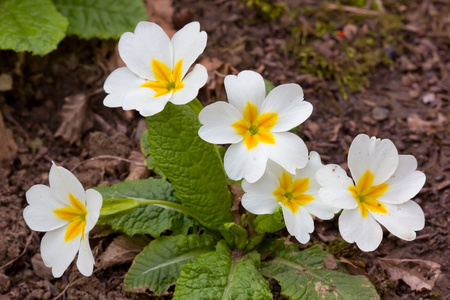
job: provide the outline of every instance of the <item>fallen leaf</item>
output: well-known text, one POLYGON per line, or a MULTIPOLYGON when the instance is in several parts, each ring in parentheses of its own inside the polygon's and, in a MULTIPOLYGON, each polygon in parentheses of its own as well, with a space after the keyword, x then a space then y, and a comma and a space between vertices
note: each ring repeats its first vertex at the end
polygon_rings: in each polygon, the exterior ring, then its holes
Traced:
POLYGON ((440 271, 441 265, 435 262, 416 259, 400 259, 378 258, 381 267, 389 273, 391 280, 396 281, 400 279, 410 286, 414 290, 418 291, 427 290, 432 290, 436 281, 442 272, 440 271))
POLYGON ((419 115, 415 113, 414 113, 407 117, 407 123, 411 131, 417 133, 424 132, 428 134, 432 134, 442 129, 444 124, 447 120, 447 117, 441 113, 437 113, 437 118, 431 121, 429 121, 421 119, 419 115))
POLYGON ((10 159, 16 155, 18 148, 18 147, 13 137, 13 135, 11 129, 8 129, 4 123, 2 114, 0 111, 0 160, 6 159, 10 159))
POLYGON ((125 180, 137 180, 147 178, 149 174, 149 171, 145 164, 145 157, 141 152, 135 151, 131 151, 129 158, 132 162, 130 164, 130 170, 129 174, 125 180))
POLYGON ((225 94, 224 85, 224 79, 227 75, 232 74, 236 74, 239 72, 228 63, 224 62, 219 59, 214 57, 210 58, 208 57, 200 60, 199 64, 203 65, 207 69, 208 75, 208 80, 205 86, 208 94, 206 98, 208 99, 212 99, 211 92, 215 92, 215 99, 223 100, 225 94))
POLYGON ((127 263, 132 262, 136 255, 140 253, 144 247, 149 243, 148 239, 142 238, 134 238, 122 236, 116 237, 107 248, 100 256, 97 264, 99 269, 104 269, 113 266, 127 263))
POLYGON ((72 144, 76 142, 79 144, 81 139, 82 134, 92 128, 93 128, 93 123, 92 118, 87 117, 89 113, 88 108, 88 97, 84 94, 74 94, 76 95, 69 96, 65 98, 65 103, 60 114, 62 118, 62 122, 55 134, 55 137, 61 137, 72 144))
POLYGON ((175 30, 172 22, 174 11, 171 0, 153 0, 151 1, 146 1, 147 13, 150 21, 156 23, 161 26, 161 27, 170 38, 177 31, 175 30))

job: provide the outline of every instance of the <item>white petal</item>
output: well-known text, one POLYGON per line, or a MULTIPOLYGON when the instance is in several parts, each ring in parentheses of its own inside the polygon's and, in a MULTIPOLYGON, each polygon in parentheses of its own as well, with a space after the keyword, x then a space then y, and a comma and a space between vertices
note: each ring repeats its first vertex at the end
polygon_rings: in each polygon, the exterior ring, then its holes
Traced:
POLYGON ((271 129, 272 132, 278 132, 287 131, 296 126, 302 123, 311 115, 313 107, 309 102, 303 101, 303 89, 297 84, 285 84, 277 87, 270 92, 262 105, 260 113, 273 112, 278 114, 278 118, 276 124, 271 129))
POLYGON ((425 222, 424 213, 420 206, 416 202, 412 201, 407 202, 402 204, 397 205, 385 204, 388 212, 387 214, 373 213, 375 212, 370 211, 370 214, 389 231, 396 236, 402 239, 409 241, 414 240, 416 236, 416 231, 423 229, 425 222))
POLYGON ((85 234, 85 236, 84 241, 81 241, 77 262, 77 267, 81 274, 85 276, 89 276, 92 275, 93 269, 94 264, 95 262, 89 243, 89 238, 88 234, 85 234))
POLYGON ((348 166, 355 181, 357 183, 360 177, 369 169, 374 175, 374 180, 373 184, 374 186, 384 182, 395 173, 394 172, 398 165, 398 152, 393 142, 387 139, 379 140, 381 139, 370 138, 364 134, 359 134, 353 141, 350 147, 348 155, 348 166))
POLYGON ((203 65, 197 64, 191 72, 187 74, 187 76, 183 79, 184 87, 172 94, 172 98, 169 101, 175 104, 178 105, 186 104, 195 98, 198 94, 199 89, 205 84, 208 78, 207 70, 203 65))
POLYGON ((88 234, 89 232, 95 225, 96 224, 100 214, 100 210, 102 206, 103 200, 102 195, 97 191, 93 189, 88 189, 86 192, 86 209, 88 213, 87 216, 86 221, 85 234, 88 234))
POLYGON ((81 184, 75 176, 69 171, 61 166, 57 166, 53 163, 49 173, 49 182, 52 192, 55 196, 59 200, 66 206, 71 206, 69 198, 69 194, 72 194, 76 198, 85 206, 86 197, 85 192, 81 184))
POLYGON ((323 165, 321 161, 320 157, 318 153, 314 151, 311 151, 308 158, 308 161, 305 167, 300 169, 297 169, 296 173, 293 177, 293 181, 294 180, 301 178, 309 178, 309 182, 308 191, 309 194, 317 194, 317 193, 320 188, 320 186, 317 181, 315 176, 317 172, 323 165))
POLYGON ((221 101, 209 105, 202 109, 199 114, 199 120, 203 125, 199 130, 198 135, 204 140, 210 143, 221 144, 236 143, 241 141, 244 138, 236 132, 236 131, 231 125, 242 118, 242 114, 233 106, 228 103, 221 101))
POLYGON ((278 187, 279 183, 277 178, 272 174, 266 172, 262 177, 262 178, 254 183, 250 183, 245 180, 242 183, 242 187, 245 192, 242 198, 241 202, 244 208, 248 211, 254 214, 260 215, 261 214, 272 214, 277 208, 279 204, 273 193, 278 187))
POLYGON ((350 243, 356 242, 357 246, 363 251, 367 252, 375 250, 378 247, 382 240, 383 234, 381 227, 373 217, 369 214, 367 217, 363 218, 358 208, 350 210, 344 210, 339 218, 339 230, 344 240, 350 243))
POLYGON ((126 67, 122 67, 115 70, 109 75, 104 84, 104 88, 105 92, 109 94, 104 100, 104 105, 108 107, 121 107, 123 104, 125 96, 130 92, 134 90, 139 88, 146 81, 139 77, 132 72, 126 67))
POLYGON ((64 237, 67 227, 67 226, 51 231, 47 232, 42 239, 41 244, 41 255, 44 262, 47 267, 51 267, 53 276, 57 278, 61 276, 73 260, 76 254, 80 247, 81 235, 68 242, 64 242, 64 237))
POLYGON ((417 165, 416 159, 410 155, 399 155, 399 164, 392 177, 385 182, 389 184, 388 189, 378 200, 384 203, 399 204, 406 202, 415 196, 422 189, 426 179, 424 174, 420 171, 416 171, 417 165))
POLYGON ((173 69, 173 47, 169 39, 160 26, 154 23, 146 22, 139 22, 135 30, 135 34, 128 32, 123 34, 120 39, 118 47, 121 58, 132 72, 143 78, 150 80, 155 80, 151 65, 152 60, 155 59, 164 63, 171 69, 173 69))
POLYGON ((172 94, 168 94, 157 97, 153 97, 154 93, 150 88, 141 88, 134 90, 126 95, 123 105, 123 110, 135 110, 139 111, 141 115, 145 117, 153 115, 162 111, 170 98, 172 94))
POLYGON ((224 159, 224 164, 225 170, 229 178, 233 180, 238 180, 245 178, 248 182, 253 183, 255 182, 263 176, 267 162, 267 158, 262 152, 258 146, 249 151, 242 141, 241 143, 233 144, 227 149, 224 159))
POLYGON ((292 235, 301 243, 306 244, 310 239, 309 233, 314 232, 314 223, 312 218, 310 214, 306 210, 301 207, 300 206, 298 210, 296 214, 295 214, 288 208, 283 205, 282 205, 284 220, 285 218, 286 227, 290 235, 292 235))
POLYGON ((261 75, 253 71, 246 70, 241 72, 237 75, 230 75, 226 76, 224 82, 228 100, 228 102, 238 109, 242 113, 248 101, 255 105, 256 105, 259 110, 265 98, 265 86, 264 81, 261 75))
POLYGON ((309 202, 302 207, 306 210, 311 214, 323 220, 327 220, 332 219, 335 215, 340 209, 340 208, 335 207, 325 203, 325 202, 321 201, 320 198, 316 197, 313 201, 309 202))
POLYGON ((204 50, 206 46, 207 40, 207 36, 206 32, 202 31, 200 33, 200 24, 197 22, 191 22, 174 34, 171 41, 174 51, 174 62, 176 63, 181 59, 183 60, 182 73, 182 79, 190 67, 204 50))
POLYGON ((264 153, 268 158, 272 160, 278 164, 291 174, 295 174, 296 169, 303 168, 306 164, 308 160, 308 150, 305 144, 301 138, 294 134, 290 132, 283 132, 279 133, 273 133, 275 140, 274 144, 259 143, 264 153))
POLYGON ((340 166, 333 164, 329 164, 322 167, 317 171, 316 176, 317 181, 321 187, 318 193, 320 200, 332 206, 340 208, 348 209, 352 209, 357 207, 358 205, 357 201, 354 199, 352 194, 349 189, 350 186, 353 186, 353 182, 351 178, 349 178, 344 170, 340 166))

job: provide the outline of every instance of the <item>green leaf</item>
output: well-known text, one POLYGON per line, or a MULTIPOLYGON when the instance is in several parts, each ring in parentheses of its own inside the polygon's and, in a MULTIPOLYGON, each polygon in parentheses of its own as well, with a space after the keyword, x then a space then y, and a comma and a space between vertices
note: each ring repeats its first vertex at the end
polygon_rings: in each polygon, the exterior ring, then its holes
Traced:
POLYGON ((187 264, 181 269, 180 277, 177 281, 173 299, 194 299, 198 300, 205 299, 220 299, 224 300, 247 299, 256 299, 260 300, 269 299, 273 297, 270 291, 268 283, 258 271, 260 260, 258 252, 252 252, 242 257, 242 253, 238 250, 231 255, 229 250, 224 241, 218 243, 215 252, 206 253, 198 257, 198 263, 187 264))
POLYGON ((271 233, 276 232, 284 228, 285 226, 284 219, 281 206, 278 206, 278 207, 274 213, 272 214, 259 215, 255 218, 251 224, 257 233, 271 233))
POLYGON ((198 131, 200 124, 196 113, 187 105, 175 105, 169 102, 163 111, 153 116, 147 118, 149 134, 150 151, 154 158, 157 165, 173 185, 177 193, 178 198, 187 206, 191 208, 199 221, 205 226, 212 229, 222 229, 224 223, 232 221, 231 204, 231 194, 227 185, 227 179, 218 150, 215 145, 207 143, 198 136, 198 131))
POLYGON ((264 79, 265 88, 266 92, 266 95, 270 93, 269 92, 275 88, 275 87, 272 82, 266 79, 264 79))
POLYGON ((274 259, 264 263, 261 272, 264 276, 276 279, 281 286, 281 293, 294 300, 301 299, 380 299, 376 290, 367 278, 363 276, 354 276, 335 270, 327 269, 324 263, 324 259, 331 255, 322 250, 318 246, 314 246, 300 252, 296 244, 284 245, 283 238, 274 242, 266 248, 262 248, 262 252, 272 252, 276 255, 274 259))
POLYGON ((236 247, 242 250, 243 249, 245 248, 248 236, 248 233, 246 229, 239 225, 233 222, 229 222, 224 224, 224 230, 221 230, 221 232, 228 244, 232 247, 236 247))
POLYGON ((124 281, 125 287, 129 290, 141 288, 148 288, 152 290, 157 294, 163 293, 169 286, 175 282, 179 275, 182 267, 184 264, 195 262, 198 256, 214 250, 214 241, 212 237, 204 234, 202 235, 191 235, 185 236, 181 235, 175 236, 164 236, 151 242, 136 258, 133 264, 127 274, 124 281))
POLYGON ((0 49, 10 49, 17 52, 24 51, 30 51, 34 54, 40 55, 44 55, 56 49, 59 42, 65 37, 65 33, 68 25, 68 20, 57 11, 53 3, 49 0, 4 0, 0 2, 0 49))
POLYGON ((156 166, 154 157, 150 154, 150 146, 149 141, 148 130, 145 130, 140 140, 141 151, 146 157, 145 163, 147 168, 152 171, 156 174, 165 178, 165 177, 161 170, 156 166))
MULTIPOLYGON (((156 238, 163 232, 167 230, 172 230, 174 234, 186 234, 190 228, 194 223, 193 219, 183 214, 176 210, 161 206, 148 204, 141 205, 149 201, 138 199, 151 199, 164 200, 169 205, 179 203, 172 185, 163 179, 148 178, 148 179, 121 182, 110 186, 102 186, 94 188, 102 194, 104 201, 101 212, 101 217, 98 223, 105 223, 111 225, 114 230, 121 231, 131 236, 135 234, 149 234, 156 238)), ((164 201, 159 201, 159 203, 164 203, 164 201)))
POLYGON ((145 6, 142 0, 54 0, 57 9, 65 16, 69 19, 68 34, 74 34, 82 38, 88 39, 93 38, 107 39, 112 38, 116 39, 120 37, 122 33, 129 31, 134 31, 136 24, 140 21, 146 20, 147 16, 145 6))

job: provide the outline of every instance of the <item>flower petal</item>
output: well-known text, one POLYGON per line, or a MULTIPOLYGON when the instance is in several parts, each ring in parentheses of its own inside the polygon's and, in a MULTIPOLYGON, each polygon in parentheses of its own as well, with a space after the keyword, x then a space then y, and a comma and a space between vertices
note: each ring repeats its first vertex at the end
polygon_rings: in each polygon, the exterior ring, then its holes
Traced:
POLYGON ((416 171, 417 165, 416 159, 410 155, 399 155, 399 163, 397 168, 391 178, 386 181, 389 185, 388 189, 378 200, 384 203, 397 204, 403 203, 409 200, 419 193, 425 183, 426 177, 421 171, 416 171))
POLYGON ((396 236, 402 239, 409 241, 414 240, 416 236, 416 231, 423 229, 425 222, 424 212, 416 202, 412 201, 408 201, 405 203, 397 205, 385 204, 388 214, 375 213, 370 210, 370 214, 389 231, 396 236))
POLYGON ((172 38, 171 41, 174 51, 174 62, 176 63, 181 59, 183 60, 182 73, 181 79, 185 75, 190 67, 204 50, 206 46, 207 40, 207 36, 206 32, 202 31, 200 33, 200 26, 199 22, 191 22, 175 33, 172 38))
POLYGON ((77 267, 81 274, 85 276, 91 276, 93 271, 93 267, 95 262, 90 246, 89 242, 89 238, 88 234, 85 234, 84 242, 82 239, 81 243, 78 256, 77 263, 77 267))
POLYGON ((52 162, 52 166, 49 173, 49 182, 52 192, 57 198, 59 200, 66 206, 71 206, 69 198, 69 194, 72 194, 76 198, 85 206, 86 197, 84 189, 81 184, 75 176, 69 171, 63 167, 59 166, 52 162))
POLYGON ((388 139, 379 140, 374 137, 370 138, 364 134, 359 134, 353 141, 350 147, 348 155, 348 166, 355 182, 358 182, 359 178, 369 169, 374 175, 373 187, 384 182, 392 176, 398 165, 398 153, 394 144, 388 139))
POLYGON ((151 89, 147 88, 141 88, 134 90, 127 94, 123 103, 123 110, 135 110, 139 111, 141 115, 145 117, 153 115, 162 111, 170 98, 171 94, 162 95, 158 97, 153 97, 154 93, 151 89))
POLYGON ((275 139, 275 143, 273 144, 260 143, 262 149, 264 153, 268 158, 272 160, 278 164, 291 174, 295 174, 296 169, 303 168, 306 164, 308 160, 308 150, 305 144, 301 138, 294 134, 289 132, 282 132, 278 133, 272 133, 275 139))
POLYGON ((317 152, 313 151, 311 151, 308 158, 308 161, 305 167, 300 169, 297 169, 296 173, 293 177, 293 180, 300 178, 309 178, 309 182, 308 193, 314 193, 316 194, 320 188, 320 186, 317 181, 315 176, 317 172, 323 165, 321 161, 320 156, 317 152))
POLYGON ((137 25, 134 33, 128 32, 123 34, 120 39, 118 47, 121 58, 132 72, 143 78, 150 80, 156 80, 151 65, 152 60, 155 59, 162 62, 171 69, 173 69, 173 47, 168 36, 165 33, 159 25, 149 22, 139 22, 137 25))
POLYGON ((177 105, 185 104, 189 102, 195 98, 198 94, 199 89, 205 84, 208 78, 207 70, 203 65, 197 64, 191 72, 187 74, 187 76, 181 81, 184 83, 184 87, 172 94, 172 96, 169 101, 177 105))
POLYGON ((357 201, 354 199, 352 194, 348 188, 353 185, 353 181, 340 166, 333 164, 329 164, 322 167, 317 171, 316 176, 317 181, 321 186, 321 187, 318 193, 320 200, 328 204, 339 208, 350 209, 356 208, 358 205, 357 201))
POLYGON ((325 202, 321 201, 319 197, 315 197, 314 200, 309 202, 304 205, 303 204, 303 208, 309 212, 311 214, 323 220, 328 220, 334 218, 335 214, 339 211, 340 211, 340 208, 335 207, 325 203, 325 202))
POLYGON ((303 89, 297 84, 284 84, 275 88, 268 94, 266 99, 262 105, 261 113, 273 112, 278 114, 278 118, 276 124, 271 128, 271 132, 280 132, 287 131, 296 126, 302 123, 311 115, 313 108, 310 102, 303 101, 303 89))
POLYGON ((50 188, 44 185, 33 185, 26 193, 27 201, 30 205, 25 208, 23 212, 24 220, 31 229, 37 231, 49 231, 66 225, 68 222, 59 218, 55 215, 54 210, 66 206, 62 202, 55 197, 50 188))
POLYGON ((224 160, 224 164, 225 170, 229 178, 233 180, 238 180, 245 178, 248 182, 253 183, 255 182, 263 176, 267 162, 267 157, 263 153, 260 148, 261 147, 256 147, 251 150, 247 149, 243 142, 241 142, 236 144, 232 144, 227 150, 225 154, 224 160))
POLYGON ((55 278, 61 277, 64 272, 68 267, 73 260, 80 246, 81 236, 75 238, 68 242, 64 242, 64 237, 67 227, 67 226, 51 231, 47 232, 42 239, 41 244, 41 255, 44 262, 46 266, 52 268, 52 273, 55 278))
POLYGON ((146 81, 139 77, 132 72, 126 67, 122 67, 115 70, 109 75, 104 84, 104 88, 105 92, 109 94, 104 100, 104 105, 108 107, 121 107, 123 104, 126 95, 132 91, 140 88, 140 86, 146 81))
POLYGON ((277 208, 279 204, 273 193, 278 186, 278 179, 272 174, 266 172, 259 180, 254 183, 250 183, 245 180, 242 183, 242 187, 245 192, 242 198, 241 202, 244 208, 248 211, 254 214, 260 215, 261 214, 272 214, 277 208))
POLYGON ((243 137, 237 133, 231 125, 242 117, 241 113, 233 106, 228 103, 221 101, 209 105, 202 109, 199 114, 199 120, 203 125, 199 130, 198 135, 204 140, 210 143, 219 144, 236 143, 241 141, 243 137))
POLYGON ((283 215, 286 223, 286 227, 290 235, 293 235, 299 242, 303 244, 307 243, 310 239, 309 233, 314 232, 314 224, 313 220, 311 216, 304 208, 300 207, 299 208, 296 214, 295 214, 288 208, 281 204, 283 211, 283 215))
POLYGON ((339 230, 344 240, 350 243, 356 242, 357 246, 363 251, 367 252, 375 250, 381 242, 383 237, 383 232, 381 227, 373 217, 369 214, 367 217, 363 218, 358 208, 354 209, 344 210, 339 218, 339 230))
POLYGON ((237 75, 230 75, 226 76, 224 82, 228 100, 228 102, 238 109, 242 114, 248 101, 257 106, 259 110, 265 98, 265 86, 264 81, 261 75, 253 71, 246 70, 241 72, 237 75))
POLYGON ((85 234, 88 234, 90 230, 94 227, 98 220, 100 214, 100 210, 102 206, 103 200, 102 195, 97 191, 93 189, 88 189, 86 192, 86 209, 88 213, 86 217, 86 221, 85 234))

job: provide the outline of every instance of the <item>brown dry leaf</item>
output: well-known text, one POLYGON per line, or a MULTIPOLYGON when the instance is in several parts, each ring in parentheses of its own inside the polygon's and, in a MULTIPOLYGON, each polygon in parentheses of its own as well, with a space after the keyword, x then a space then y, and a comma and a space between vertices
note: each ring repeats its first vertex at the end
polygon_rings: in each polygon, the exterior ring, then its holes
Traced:
POLYGON ((156 23, 161 26, 161 27, 170 38, 177 31, 175 30, 172 22, 174 11, 171 0, 151 0, 146 2, 147 13, 150 21, 156 23))
POLYGON ((433 289, 435 283, 441 273, 441 265, 435 262, 416 259, 400 259, 378 258, 380 266, 390 274, 390 279, 394 281, 401 279, 414 290, 419 291, 433 289))
POLYGON ((216 99, 222 99, 225 93, 224 88, 224 79, 226 75, 232 74, 236 74, 239 72, 228 63, 224 62, 217 58, 213 57, 211 58, 204 58, 200 60, 199 64, 203 65, 207 69, 208 73, 208 80, 205 86, 208 94, 207 99, 211 99, 210 94, 213 90, 215 93, 216 99))
POLYGON ((424 132, 428 134, 431 134, 441 130, 442 129, 444 124, 447 120, 447 117, 441 113, 438 113, 436 119, 432 121, 428 121, 421 119, 419 115, 415 113, 410 115, 407 119, 407 123, 411 131, 417 133, 424 132))
POLYGON ((147 178, 149 174, 149 171, 145 165, 145 156, 141 153, 137 151, 131 151, 129 158, 132 162, 131 164, 130 162, 130 170, 129 174, 125 180, 137 180, 147 178))
POLYGON ((101 255, 98 260, 98 269, 104 269, 116 265, 128 263, 132 261, 137 256, 148 243, 148 239, 138 238, 133 238, 122 236, 118 236, 120 237, 115 238, 107 248, 101 255))
POLYGON ((11 129, 8 129, 4 123, 2 114, 0 111, 0 160, 6 159, 10 159, 16 155, 18 148, 18 147, 13 137, 13 135, 11 129))
POLYGON ((88 97, 84 94, 74 94, 76 95, 69 96, 65 98, 65 103, 60 114, 62 118, 62 122, 55 134, 55 137, 61 136, 64 140, 68 141, 72 144, 75 142, 80 143, 81 138, 82 134, 93 127, 93 123, 92 118, 87 117, 89 113, 88 106, 88 97))

